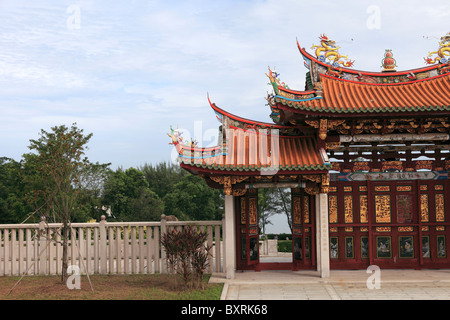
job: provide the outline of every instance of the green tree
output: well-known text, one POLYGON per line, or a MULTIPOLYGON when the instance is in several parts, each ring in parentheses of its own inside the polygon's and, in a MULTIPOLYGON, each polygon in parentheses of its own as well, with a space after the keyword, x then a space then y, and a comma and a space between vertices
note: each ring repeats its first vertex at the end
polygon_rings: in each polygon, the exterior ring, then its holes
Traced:
POLYGON ((27 173, 23 161, 19 162, 2 156, 0 159, 0 223, 21 223, 25 221, 30 222, 37 222, 30 215, 34 210, 32 204, 27 201, 30 190, 32 190, 35 185, 32 181, 31 176, 35 177, 35 173, 27 173))
POLYGON ((125 170, 119 168, 116 172, 111 172, 105 183, 104 189, 103 204, 111 208, 112 213, 115 218, 122 221, 152 221, 159 220, 164 209, 164 205, 162 201, 156 193, 149 189, 149 185, 142 172, 138 169, 132 168, 125 170))
POLYGON ((86 167, 81 170, 79 179, 82 186, 80 190, 79 201, 80 205, 79 212, 76 217, 76 221, 87 221, 93 218, 100 222, 101 216, 106 213, 100 209, 103 207, 102 199, 104 192, 104 184, 111 171, 109 167, 111 163, 103 164, 96 162, 87 167, 86 167))
POLYGON ((149 188, 157 194, 161 198, 162 198, 171 191, 172 187, 184 177, 190 174, 178 165, 174 165, 169 162, 162 162, 155 165, 146 164, 140 168, 146 179, 149 185, 149 188))
POLYGON ((174 185, 172 189, 163 199, 165 203, 165 215, 174 215, 180 220, 221 220, 223 212, 223 198, 220 191, 209 187, 204 180, 200 177, 189 174, 181 178, 179 182, 174 185))
POLYGON ((67 254, 69 231, 69 225, 75 215, 81 188, 80 173, 90 165, 88 158, 83 156, 87 145, 93 133, 85 135, 82 129, 77 128, 76 123, 69 128, 64 125, 52 127, 50 133, 42 129, 38 140, 30 140, 30 144, 29 149, 37 152, 36 165, 39 170, 43 185, 39 193, 48 205, 48 217, 55 221, 63 224, 62 231, 62 245, 63 249, 62 276, 64 282, 67 278, 68 258, 67 254))

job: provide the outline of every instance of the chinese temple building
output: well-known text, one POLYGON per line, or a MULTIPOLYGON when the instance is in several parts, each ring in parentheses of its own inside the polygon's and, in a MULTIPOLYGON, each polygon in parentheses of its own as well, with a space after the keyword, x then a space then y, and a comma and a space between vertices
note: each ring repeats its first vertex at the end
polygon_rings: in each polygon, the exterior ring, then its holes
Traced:
POLYGON ((307 69, 305 90, 292 90, 279 79, 279 74, 269 68, 268 75, 274 91, 267 97, 272 122, 265 123, 242 118, 227 112, 208 100, 221 125, 219 129, 219 140, 216 147, 200 148, 192 143, 184 143, 180 133, 173 129, 170 135, 178 152, 181 167, 194 174, 203 177, 210 187, 223 189, 225 194, 226 272, 228 278, 232 278, 236 270, 262 270, 268 268, 317 269, 321 277, 328 277, 330 269, 364 269, 371 265, 377 265, 381 268, 450 268, 450 257, 447 242, 450 238, 450 187, 448 177, 450 163, 450 32, 439 41, 439 47, 425 58, 425 67, 404 71, 396 71, 397 64, 392 50, 386 50, 382 59, 380 72, 359 71, 352 68, 355 62, 340 54, 335 42, 324 35, 320 35, 320 44, 312 47, 314 53, 309 53, 296 42, 307 69), (291 189, 292 239, 293 254, 292 262, 287 265, 266 265, 259 260, 258 195, 257 188, 283 187, 291 189))

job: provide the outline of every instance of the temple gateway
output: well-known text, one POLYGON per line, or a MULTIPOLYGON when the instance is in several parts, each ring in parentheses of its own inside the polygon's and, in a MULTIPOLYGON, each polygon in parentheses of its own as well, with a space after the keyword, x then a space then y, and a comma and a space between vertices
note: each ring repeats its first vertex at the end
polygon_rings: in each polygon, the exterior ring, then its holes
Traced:
POLYGON ((233 278, 236 270, 264 270, 275 266, 262 263, 259 256, 258 188, 281 187, 291 189, 292 249, 292 262, 281 267, 293 270, 309 269, 318 270, 321 277, 328 277, 330 269, 364 269, 374 264, 382 268, 450 268, 450 260, 447 241, 450 235, 449 210, 450 203, 448 171, 450 167, 449 140, 450 122, 450 32, 441 39, 435 51, 425 57, 425 67, 406 71, 398 71, 392 50, 385 50, 380 73, 353 70, 354 61, 339 53, 339 47, 325 35, 320 35, 320 44, 312 47, 314 53, 309 53, 296 42, 307 69, 305 91, 293 90, 279 79, 279 74, 269 68, 267 75, 274 90, 267 97, 272 122, 265 123, 246 119, 229 113, 208 100, 220 123, 218 146, 200 149, 193 143, 185 143, 177 131, 173 129, 170 135, 178 153, 181 167, 205 180, 210 187, 223 189, 225 196, 225 271, 228 278, 233 278))

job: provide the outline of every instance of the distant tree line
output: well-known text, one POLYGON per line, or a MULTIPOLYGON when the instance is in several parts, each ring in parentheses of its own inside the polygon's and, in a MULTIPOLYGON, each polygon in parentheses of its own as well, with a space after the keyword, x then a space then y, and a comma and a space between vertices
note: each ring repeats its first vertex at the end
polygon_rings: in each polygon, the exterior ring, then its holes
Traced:
POLYGON ((39 222, 41 216, 46 216, 49 222, 60 221, 59 216, 64 208, 67 213, 66 218, 73 222, 99 221, 102 215, 107 216, 107 221, 158 221, 163 213, 167 215, 174 215, 180 220, 221 220, 223 212, 223 191, 208 187, 202 178, 190 174, 176 165, 166 162, 155 164, 146 164, 137 168, 119 169, 114 170, 110 168, 110 164, 91 163, 84 155, 84 150, 92 134, 87 135, 74 124, 70 129, 65 126, 53 127, 49 133, 41 129, 40 139, 30 141, 30 150, 34 151, 23 155, 19 161, 5 157, 0 157, 0 224, 31 223, 39 222))
MULTIPOLYGON (((72 222, 84 222, 92 220, 100 221, 101 215, 105 215, 108 221, 158 221, 163 213, 167 215, 174 215, 180 220, 221 220, 223 212, 223 198, 221 190, 211 189, 202 178, 190 174, 176 165, 166 162, 162 162, 154 165, 146 164, 138 168, 118 169, 112 170, 109 164, 94 163, 84 169, 80 176, 81 186, 76 204, 73 209, 72 222)), ((42 215, 52 217, 51 208, 45 205, 46 198, 41 192, 44 184, 41 173, 37 166, 39 156, 31 152, 23 155, 20 161, 0 156, 0 223, 37 223, 42 215)))

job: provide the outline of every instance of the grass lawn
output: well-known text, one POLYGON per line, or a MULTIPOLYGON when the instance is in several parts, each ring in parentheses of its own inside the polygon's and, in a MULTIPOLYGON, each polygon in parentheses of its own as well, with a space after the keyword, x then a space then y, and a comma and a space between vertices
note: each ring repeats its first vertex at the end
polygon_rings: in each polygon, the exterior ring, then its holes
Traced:
POLYGON ((60 276, 25 276, 9 295, 7 295, 21 277, 0 277, 0 300, 101 300, 105 299, 120 300, 219 300, 221 295, 223 284, 205 284, 205 289, 183 289, 181 286, 175 287, 173 280, 168 275, 156 274, 148 275, 90 275, 91 280, 94 291, 92 292, 87 276, 81 275, 81 289, 75 289, 69 290, 64 282, 62 284, 60 276))

